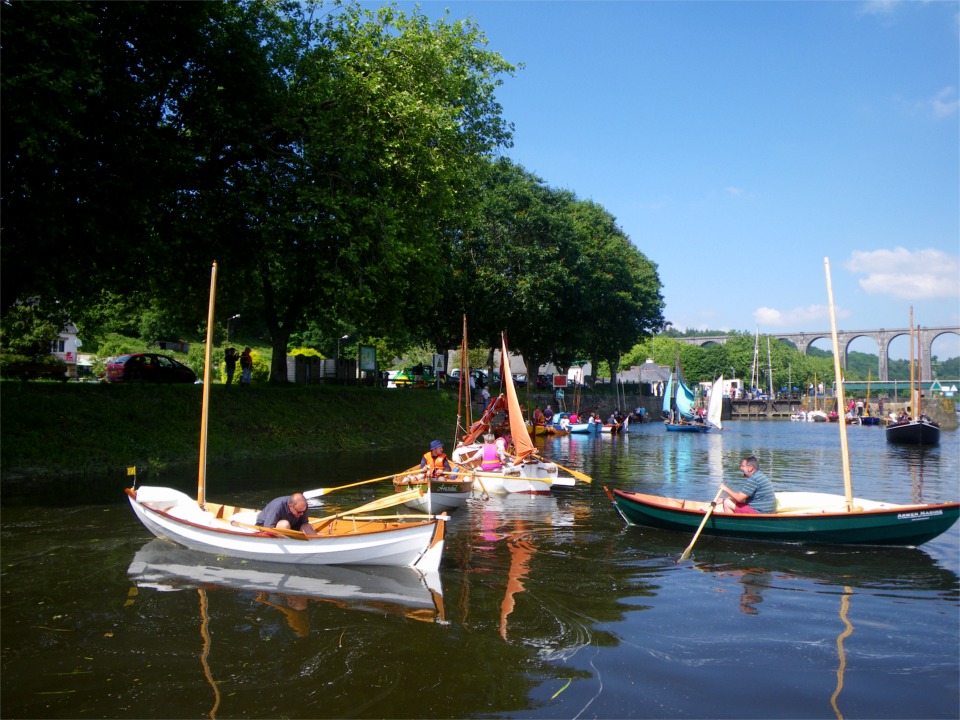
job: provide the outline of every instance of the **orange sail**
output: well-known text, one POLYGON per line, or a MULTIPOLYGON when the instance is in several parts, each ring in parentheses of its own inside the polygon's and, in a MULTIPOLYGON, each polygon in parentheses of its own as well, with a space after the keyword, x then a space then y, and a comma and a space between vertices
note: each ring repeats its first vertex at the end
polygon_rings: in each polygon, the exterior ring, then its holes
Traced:
POLYGON ((521 408, 513 382, 512 375, 509 371, 510 367, 505 336, 502 335, 502 377, 506 392, 510 429, 515 450, 515 463, 519 463, 525 458, 535 453, 535 448, 527 430, 522 414, 521 408))

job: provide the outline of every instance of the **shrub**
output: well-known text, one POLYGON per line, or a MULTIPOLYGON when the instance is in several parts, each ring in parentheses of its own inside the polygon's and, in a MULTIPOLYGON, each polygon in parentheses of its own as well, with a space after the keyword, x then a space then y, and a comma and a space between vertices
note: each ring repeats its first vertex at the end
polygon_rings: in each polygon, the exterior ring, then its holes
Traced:
POLYGON ((68 379, 66 364, 54 356, 50 355, 42 358, 34 358, 14 353, 1 353, 0 358, 0 376, 7 378, 18 378, 22 380, 40 379, 59 380, 64 381, 68 379))

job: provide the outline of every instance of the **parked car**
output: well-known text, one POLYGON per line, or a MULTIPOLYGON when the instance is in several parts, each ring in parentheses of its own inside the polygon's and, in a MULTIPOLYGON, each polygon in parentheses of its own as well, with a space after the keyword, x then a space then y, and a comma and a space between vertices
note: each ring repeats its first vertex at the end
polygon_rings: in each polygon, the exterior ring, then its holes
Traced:
POLYGON ((553 374, 547 375, 539 374, 536 381, 538 389, 543 390, 553 390, 553 374))
POLYGON ((512 375, 513 381, 515 386, 527 386, 527 375, 524 373, 513 373, 512 375))
MULTIPOLYGON (((400 371, 393 380, 394 383, 397 388, 414 386, 414 367, 411 366, 400 371)), ((430 385, 435 385, 437 380, 436 374, 432 366, 424 365, 421 378, 421 382, 430 385)), ((445 382, 445 374, 441 370, 440 377, 441 382, 445 382)))
MULTIPOLYGON (((474 379, 474 383, 477 388, 488 385, 487 376, 486 371, 481 369, 471 369, 469 372, 470 376, 474 379)), ((460 369, 452 369, 447 376, 447 381, 450 385, 457 386, 459 385, 461 372, 460 369)))
POLYGON ((106 365, 106 379, 110 382, 147 382, 170 383, 196 383, 197 377, 193 370, 173 358, 163 355, 151 353, 136 353, 119 356, 106 365))

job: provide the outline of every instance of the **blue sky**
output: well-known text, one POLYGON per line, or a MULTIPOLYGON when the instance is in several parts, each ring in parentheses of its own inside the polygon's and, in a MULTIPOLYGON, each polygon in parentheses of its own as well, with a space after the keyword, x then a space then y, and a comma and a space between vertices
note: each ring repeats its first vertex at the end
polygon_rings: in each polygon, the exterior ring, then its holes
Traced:
POLYGON ((960 7, 956 2, 594 2, 436 1, 419 3, 429 17, 472 18, 487 35, 489 49, 524 67, 498 90, 505 118, 515 125, 514 146, 503 153, 551 185, 604 205, 643 253, 658 265, 666 306, 664 316, 678 328, 787 332, 830 329, 823 257, 829 257, 840 329, 906 328, 912 304, 916 323, 927 326, 960 326, 960 7))

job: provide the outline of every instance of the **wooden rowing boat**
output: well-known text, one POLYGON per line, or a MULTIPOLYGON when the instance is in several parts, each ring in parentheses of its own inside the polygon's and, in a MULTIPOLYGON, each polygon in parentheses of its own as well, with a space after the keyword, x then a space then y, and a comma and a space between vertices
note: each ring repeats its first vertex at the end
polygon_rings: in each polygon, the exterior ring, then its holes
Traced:
MULTIPOLYGON (((740 514, 712 513, 702 534, 729 538, 810 544, 856 544, 916 546, 933 539, 947 530, 960 518, 960 503, 905 505, 884 503, 858 498, 853 498, 854 508, 847 512, 845 496, 822 493, 798 492, 777 492, 777 512, 770 514, 740 514)), ((604 488, 625 521, 630 525, 641 525, 685 532, 696 531, 711 503, 704 501, 694 501, 604 488)))
POLYGON ((136 474, 133 468, 134 486, 125 490, 131 506, 136 516, 151 533, 195 550, 248 559, 299 564, 344 564, 410 566, 428 572, 438 569, 444 545, 445 516, 420 518, 407 522, 364 517, 363 513, 394 506, 419 494, 419 490, 374 501, 353 510, 311 521, 318 535, 307 535, 301 531, 256 526, 257 510, 206 502, 206 456, 211 357, 213 343, 214 307, 217 265, 212 265, 202 403, 198 483, 198 496, 194 499, 173 488, 136 485, 136 474))

